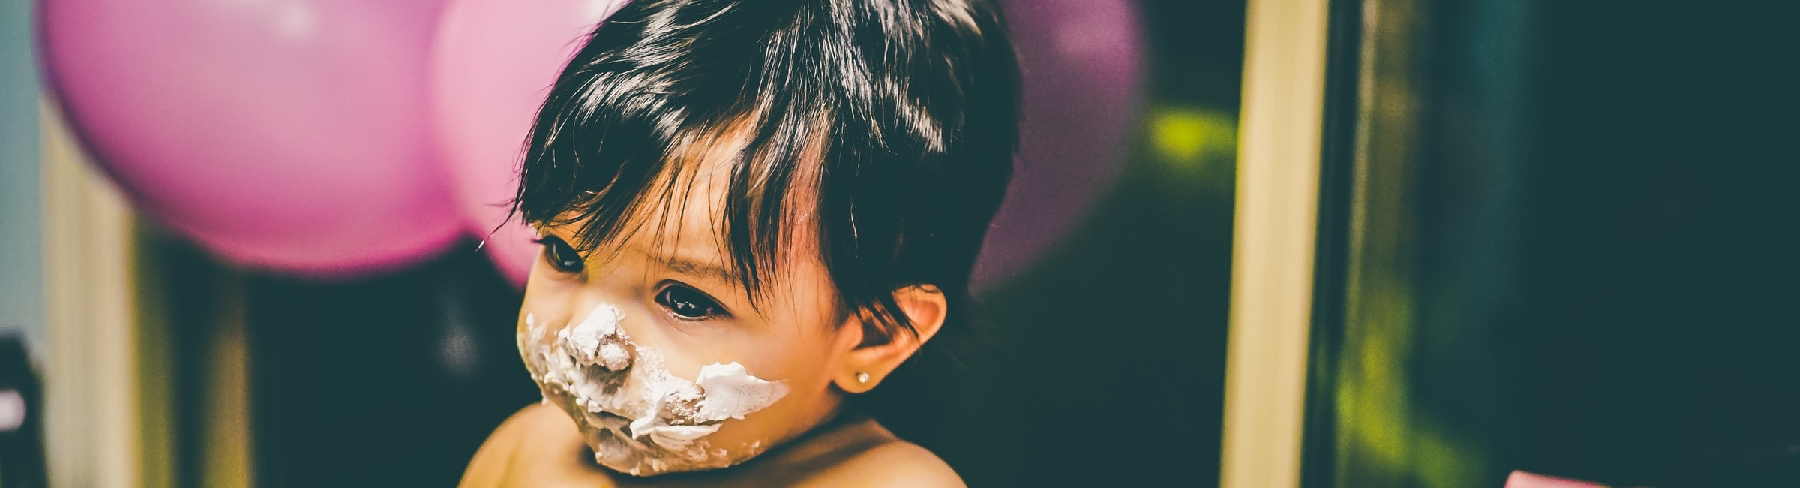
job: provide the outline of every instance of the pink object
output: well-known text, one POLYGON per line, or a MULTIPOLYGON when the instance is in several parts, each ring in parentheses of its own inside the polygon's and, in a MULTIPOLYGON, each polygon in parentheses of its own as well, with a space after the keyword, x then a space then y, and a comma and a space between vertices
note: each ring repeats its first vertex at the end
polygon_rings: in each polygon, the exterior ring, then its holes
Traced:
POLYGON ((1012 0, 1004 2, 1023 74, 1021 153, 1007 198, 990 229, 971 284, 976 291, 993 288, 1023 270, 1079 223, 1097 198, 1112 185, 1122 165, 1125 138, 1138 111, 1142 53, 1140 31, 1132 3, 1124 0, 1012 0))
POLYGON ((48 81, 65 115, 102 168, 123 188, 137 209, 236 263, 312 275, 348 275, 402 266, 440 250, 459 234, 456 212, 430 152, 426 87, 427 55, 441 0, 44 0, 40 3, 39 40, 48 81))
POLYGON ((451 0, 443 17, 433 55, 433 94, 437 137, 468 227, 486 240, 484 247, 506 277, 522 287, 538 251, 533 230, 517 219, 507 223, 508 203, 514 197, 524 144, 535 115, 557 76, 599 22, 623 5, 624 0, 536 0, 524 3, 508 0, 451 0))
POLYGON ((1510 475, 1505 485, 1506 488, 1606 488, 1605 485, 1540 475, 1519 471, 1514 471, 1510 475))

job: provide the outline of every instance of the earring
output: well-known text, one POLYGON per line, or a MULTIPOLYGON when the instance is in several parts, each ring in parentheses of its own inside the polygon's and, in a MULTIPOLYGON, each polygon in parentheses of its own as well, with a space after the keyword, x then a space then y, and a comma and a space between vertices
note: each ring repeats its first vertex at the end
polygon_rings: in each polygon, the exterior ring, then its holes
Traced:
POLYGON ((860 384, 867 384, 870 379, 870 375, 865 372, 858 372, 855 377, 856 381, 860 384))

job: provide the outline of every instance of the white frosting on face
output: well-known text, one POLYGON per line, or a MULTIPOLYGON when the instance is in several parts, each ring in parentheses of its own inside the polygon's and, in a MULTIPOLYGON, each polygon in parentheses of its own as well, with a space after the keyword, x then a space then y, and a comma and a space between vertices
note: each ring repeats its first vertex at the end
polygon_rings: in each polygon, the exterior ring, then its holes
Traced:
POLYGON ((787 393, 786 385, 751 376, 739 362, 706 364, 692 382, 666 370, 662 353, 654 348, 633 343, 620 326, 624 314, 609 303, 596 306, 578 325, 560 327, 552 334, 528 312, 525 329, 518 334, 519 348, 532 377, 539 385, 546 402, 562 407, 583 431, 598 463, 621 472, 642 476, 726 467, 754 456, 761 445, 757 442, 737 450, 716 448, 705 438, 718 431, 725 420, 738 419, 771 405, 787 393))

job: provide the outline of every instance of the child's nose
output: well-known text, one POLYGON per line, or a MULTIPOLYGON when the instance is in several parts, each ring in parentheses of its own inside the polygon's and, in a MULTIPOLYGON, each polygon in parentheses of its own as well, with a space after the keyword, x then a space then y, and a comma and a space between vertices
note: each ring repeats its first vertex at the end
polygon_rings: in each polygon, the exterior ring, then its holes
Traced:
POLYGON ((578 364, 587 367, 596 367, 608 372, 624 372, 632 366, 636 358, 636 347, 628 339, 616 334, 582 337, 580 332, 564 336, 563 344, 571 358, 578 364))
POLYGON ((636 348, 625 331, 625 314, 614 305, 600 301, 589 308, 590 312, 562 332, 565 347, 574 360, 583 365, 595 367, 614 372, 622 372, 630 368, 635 361, 637 353, 636 348))
POLYGON ((634 348, 626 341, 616 337, 605 339, 595 352, 594 357, 594 364, 611 371, 623 371, 629 368, 633 362, 634 348))

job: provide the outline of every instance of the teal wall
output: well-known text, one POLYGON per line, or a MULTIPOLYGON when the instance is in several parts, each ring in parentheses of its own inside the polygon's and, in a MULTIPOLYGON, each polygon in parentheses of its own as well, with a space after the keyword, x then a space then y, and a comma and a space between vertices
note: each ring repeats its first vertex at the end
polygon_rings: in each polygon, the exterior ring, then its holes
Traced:
POLYGON ((39 156, 38 83, 32 47, 32 2, 25 0, 0 0, 0 331, 23 330, 36 350, 41 354, 45 332, 43 304, 42 215, 39 156))

